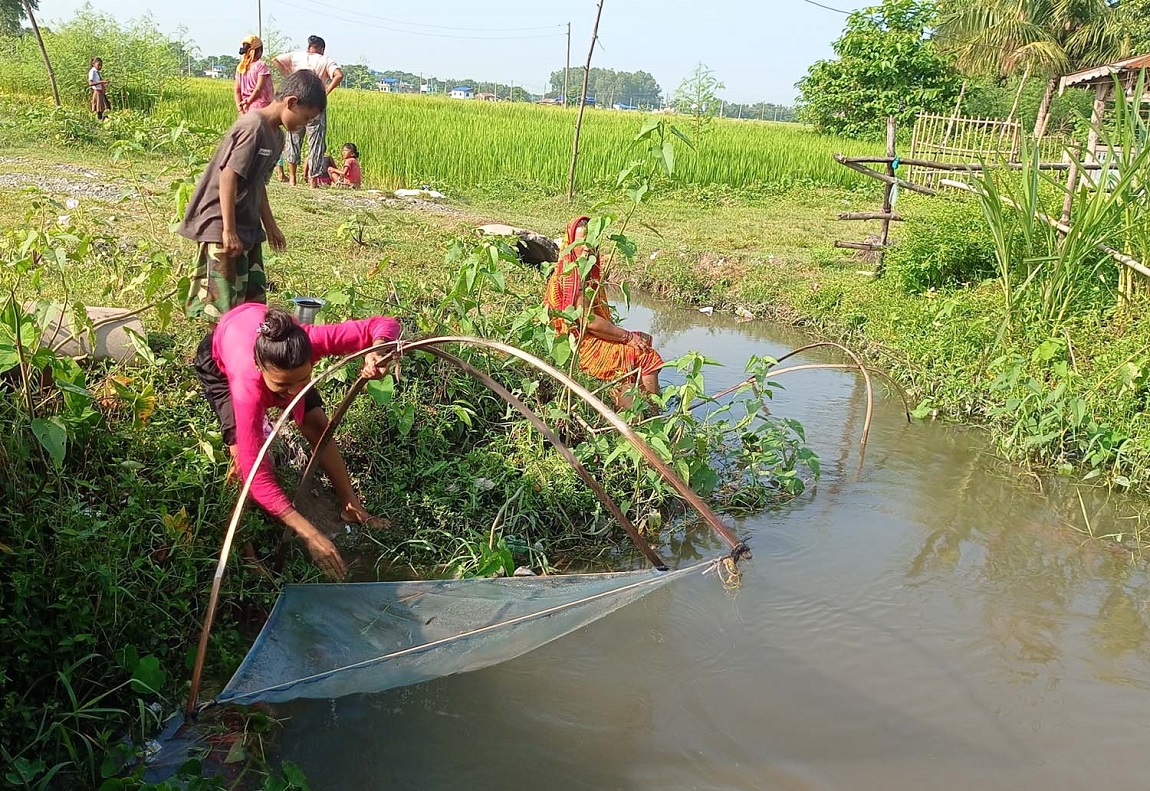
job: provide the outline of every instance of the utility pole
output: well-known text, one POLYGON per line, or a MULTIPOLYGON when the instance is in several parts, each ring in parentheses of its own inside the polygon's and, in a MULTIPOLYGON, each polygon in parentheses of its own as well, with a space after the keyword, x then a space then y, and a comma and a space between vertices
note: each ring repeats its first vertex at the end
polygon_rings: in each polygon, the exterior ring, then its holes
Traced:
POLYGON ((257 0, 258 34, 257 32, 258 37, 262 40, 263 36, 262 29, 262 0, 257 0))
POLYGON ((571 24, 569 21, 566 26, 566 57, 564 73, 564 82, 563 105, 565 108, 568 104, 568 88, 570 64, 571 38, 571 24))
POLYGON ((603 8, 604 0, 598 0, 597 10, 583 77, 580 104, 574 133, 572 155, 568 183, 568 201, 573 202, 574 198, 575 180, 581 131, 586 103, 590 68, 593 54, 597 40, 597 34, 603 8))

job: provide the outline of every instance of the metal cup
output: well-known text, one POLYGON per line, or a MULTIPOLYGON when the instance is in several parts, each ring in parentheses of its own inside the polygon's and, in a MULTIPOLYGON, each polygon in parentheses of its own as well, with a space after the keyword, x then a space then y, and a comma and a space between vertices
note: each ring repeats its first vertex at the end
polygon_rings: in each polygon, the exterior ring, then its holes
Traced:
POLYGON ((313 297, 297 297, 292 299, 293 305, 293 315, 297 322, 301 324, 314 324, 319 311, 324 306, 325 301, 321 299, 313 297))

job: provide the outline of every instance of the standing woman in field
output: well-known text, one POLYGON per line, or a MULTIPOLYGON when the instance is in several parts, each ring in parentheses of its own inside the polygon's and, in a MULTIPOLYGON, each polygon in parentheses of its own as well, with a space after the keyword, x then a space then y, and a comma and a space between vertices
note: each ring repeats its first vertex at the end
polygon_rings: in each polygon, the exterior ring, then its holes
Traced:
POLYGON ((263 42, 258 36, 251 35, 243 40, 239 50, 242 59, 236 69, 235 82, 235 99, 238 113, 242 115, 250 111, 265 108, 272 103, 274 96, 273 82, 270 67, 263 60, 263 42))
POLYGON ((88 74, 88 82, 92 91, 91 104, 92 111, 96 114, 97 118, 102 121, 109 108, 106 90, 107 82, 102 76, 102 59, 98 57, 93 57, 90 62, 90 70, 88 74))
POLYGON ((662 358, 652 347, 652 339, 649 334, 626 330, 614 323, 604 291, 605 287, 597 250, 584 245, 589 217, 575 218, 569 225, 564 239, 566 252, 556 264, 547 284, 544 303, 551 317, 551 323, 560 334, 570 334, 576 336, 579 366, 585 373, 602 381, 620 381, 614 392, 617 410, 632 407, 633 398, 628 393, 627 379, 636 382, 643 393, 652 395, 660 392, 659 371, 663 364, 662 358), (585 278, 579 268, 580 257, 591 262, 585 278), (562 314, 574 309, 579 317, 574 323, 562 314))

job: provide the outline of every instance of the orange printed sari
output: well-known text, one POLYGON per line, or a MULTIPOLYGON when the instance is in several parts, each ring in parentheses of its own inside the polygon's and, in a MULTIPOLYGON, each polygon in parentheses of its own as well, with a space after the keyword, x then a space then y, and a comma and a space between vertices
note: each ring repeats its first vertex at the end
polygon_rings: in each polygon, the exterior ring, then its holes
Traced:
MULTIPOLYGON (((582 293, 585 305, 590 291, 590 313, 611 321, 610 307, 603 293, 601 269, 598 260, 593 264, 584 283, 576 263, 585 249, 576 246, 560 258, 547 284, 544 303, 552 314, 573 309, 582 293)), ((658 371, 664 362, 655 350, 642 352, 627 344, 604 340, 585 333, 578 340, 578 357, 581 370, 600 381, 611 381, 631 374, 646 375, 658 371)), ((559 333, 579 335, 579 327, 561 316, 552 315, 552 324, 559 333)), ((564 248, 570 245, 580 224, 590 218, 578 217, 569 224, 564 239, 564 248)))

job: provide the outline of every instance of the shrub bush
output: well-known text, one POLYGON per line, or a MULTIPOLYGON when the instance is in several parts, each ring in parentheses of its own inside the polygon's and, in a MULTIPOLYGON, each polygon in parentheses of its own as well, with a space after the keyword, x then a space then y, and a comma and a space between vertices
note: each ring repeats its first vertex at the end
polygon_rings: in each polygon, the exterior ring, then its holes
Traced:
POLYGON ((908 293, 918 293, 934 288, 957 286, 980 281, 996 274, 994 247, 983 214, 975 201, 963 196, 940 196, 914 204, 902 229, 901 239, 889 252, 886 259, 888 267, 908 293))
MULTIPOLYGON (((177 84, 179 71, 177 49, 149 18, 123 23, 85 7, 69 20, 57 25, 42 28, 46 48, 52 60, 62 101, 67 104, 86 105, 91 100, 87 78, 91 58, 97 56, 104 60, 104 77, 109 80, 108 97, 113 109, 151 110, 177 84)), ((26 31, 20 36, 0 38, 0 92, 29 96, 51 97, 50 85, 35 37, 26 31)))

